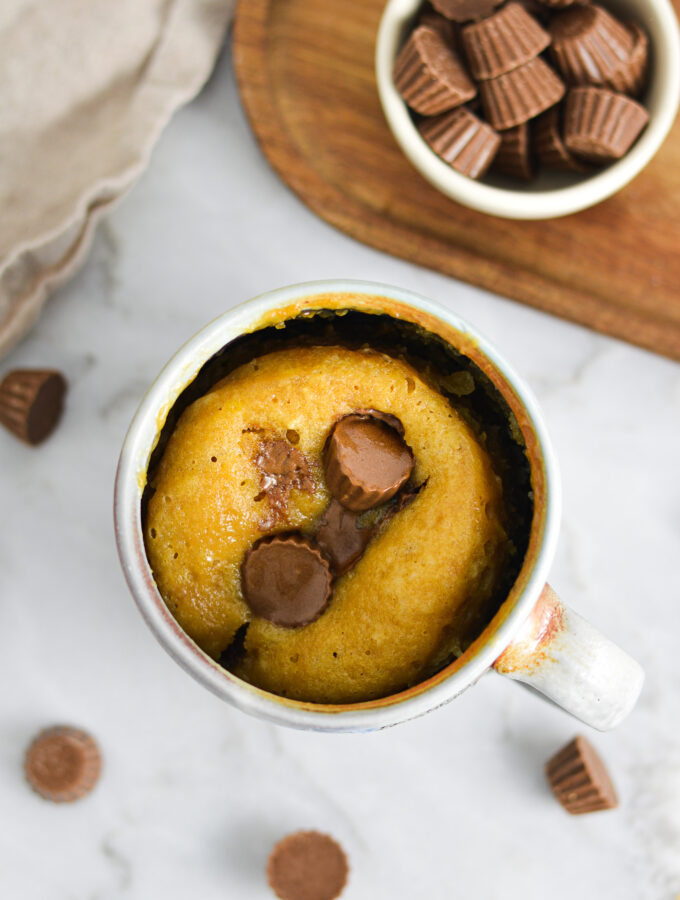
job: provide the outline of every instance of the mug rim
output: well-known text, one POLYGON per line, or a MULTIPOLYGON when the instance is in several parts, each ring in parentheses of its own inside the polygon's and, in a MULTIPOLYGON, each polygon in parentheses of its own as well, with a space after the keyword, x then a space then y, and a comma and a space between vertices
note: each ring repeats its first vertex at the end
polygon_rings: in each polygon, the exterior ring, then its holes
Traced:
MULTIPOLYGON (((530 613, 544 585, 556 548, 561 506, 561 489, 556 461, 538 404, 525 382, 482 334, 455 313, 415 292, 376 282, 334 279, 300 283, 266 292, 234 306, 207 324, 177 350, 152 383, 134 415, 121 450, 114 490, 114 527, 119 556, 128 587, 145 621, 161 645, 188 673, 215 694, 245 712, 290 727, 328 732, 373 731, 417 717, 455 698, 484 674, 507 646, 530 613), (377 700, 343 705, 305 703, 284 698, 251 685, 225 669, 198 647, 173 618, 156 586, 145 549, 142 528, 141 503, 149 460, 171 407, 209 359, 237 336, 264 327, 265 323, 290 319, 292 307, 325 295, 327 299, 353 296, 385 302, 431 319, 457 334, 469 357, 476 353, 497 372, 525 416, 535 440, 536 458, 542 467, 545 490, 540 519, 541 534, 535 536, 537 515, 532 520, 531 535, 535 545, 534 560, 528 563, 529 551, 508 597, 486 628, 460 659, 425 681, 405 691, 377 700)), ((509 395, 497 384, 506 401, 509 395)), ((533 486, 535 462, 531 461, 533 486)))

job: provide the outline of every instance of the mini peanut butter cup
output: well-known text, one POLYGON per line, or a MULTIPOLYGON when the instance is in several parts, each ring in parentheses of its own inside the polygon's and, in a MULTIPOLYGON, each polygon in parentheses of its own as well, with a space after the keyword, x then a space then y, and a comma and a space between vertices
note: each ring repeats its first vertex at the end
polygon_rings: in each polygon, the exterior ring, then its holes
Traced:
POLYGON ((533 140, 535 152, 541 164, 548 168, 557 170, 577 172, 588 172, 588 166, 573 156, 564 144, 561 131, 561 104, 550 109, 537 118, 533 127, 533 140))
POLYGON ((574 4, 583 2, 583 0, 539 0, 543 5, 552 10, 565 8, 574 4))
POLYGON ((101 771, 101 757, 97 744, 92 736, 81 730, 66 726, 55 726, 39 733, 31 743, 26 753, 24 764, 25 776, 31 787, 44 798, 53 802, 73 802, 83 797, 91 791, 97 782, 101 771))
POLYGON ((347 882, 349 868, 346 855, 341 846, 329 836, 315 831, 302 831, 287 836, 276 844, 270 854, 267 866, 267 876, 270 887, 280 900, 334 900, 342 894, 347 882))
POLYGON ((508 175, 520 180, 532 181, 536 174, 536 168, 531 140, 529 126, 526 122, 500 133, 501 143, 493 162, 493 170, 499 173, 508 175))
POLYGON ((16 370, 7 374, 0 384, 0 423, 26 443, 36 445, 42 442, 52 433, 59 421, 63 410, 63 402, 66 389, 66 381, 60 372, 52 370, 16 370))
POLYGON ((552 10, 541 0, 513 0, 525 9, 528 14, 530 15, 544 27, 547 26, 552 14, 552 10))
POLYGON ((495 129, 504 130, 526 122, 557 103, 564 96, 565 86, 561 80, 542 58, 538 57, 497 78, 486 80, 479 83, 480 96, 486 117, 495 129))
POLYGON ((330 492, 339 502, 354 512, 361 512, 385 502, 392 498, 408 480, 414 465, 413 454, 398 431, 376 416, 360 414, 351 414, 339 420, 334 427, 327 443, 325 453, 325 472, 327 485, 330 492))
POLYGON ((633 33, 601 6, 594 5, 576 5, 554 16, 549 25, 549 30, 552 37, 549 53, 554 64, 565 81, 571 85, 604 85, 627 65, 634 47, 633 33))
POLYGON ((318 548, 307 538, 297 532, 264 537, 246 552, 241 570, 243 596, 253 614, 283 627, 296 627, 308 624, 318 618, 326 608, 330 600, 332 577, 329 564, 318 548))
POLYGON ((588 87, 579 87, 570 89, 566 100, 564 118, 564 141, 566 148, 579 157, 597 163, 607 163, 621 158, 632 146, 648 122, 650 116, 645 109, 633 99, 604 88, 588 87))
POLYGON ((433 7, 446 18, 456 22, 463 22, 481 19, 492 13, 495 7, 499 5, 504 0, 431 0, 433 7))
POLYGON ((422 121, 418 127, 420 134, 434 152, 459 172, 472 178, 479 178, 488 170, 500 145, 500 138, 496 132, 467 108, 459 108, 443 115, 422 121))
POLYGON ((475 79, 483 80, 497 77, 514 69, 539 55, 550 44, 550 36, 520 3, 511 2, 489 17, 477 23, 466 25, 462 31, 462 39, 468 64, 475 79))
POLYGON ((420 14, 417 21, 417 27, 420 26, 428 27, 438 32, 446 42, 447 46, 457 49, 458 40, 457 27, 454 22, 446 18, 432 9, 425 8, 420 14))
POLYGON ((626 63, 622 64, 621 68, 609 76, 604 85, 620 92, 637 98, 642 92, 647 83, 648 67, 649 43, 646 32, 636 23, 631 22, 626 25, 632 34, 634 42, 631 54, 626 63))
POLYGON ((552 757, 545 766, 546 777, 555 796, 566 811, 573 815, 578 815, 596 811, 615 808, 618 804, 616 792, 608 772, 599 756, 591 745, 584 737, 579 735, 552 757))
POLYGON ((475 96, 476 89, 458 55, 447 43, 439 32, 430 27, 419 26, 411 35, 401 51, 395 63, 394 74, 395 85, 406 103, 414 110, 424 115, 435 115, 463 104, 475 96))

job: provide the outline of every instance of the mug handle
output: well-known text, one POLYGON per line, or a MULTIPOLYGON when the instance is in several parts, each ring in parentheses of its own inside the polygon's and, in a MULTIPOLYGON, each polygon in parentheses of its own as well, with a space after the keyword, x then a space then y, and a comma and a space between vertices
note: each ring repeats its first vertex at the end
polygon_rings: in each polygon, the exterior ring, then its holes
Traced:
POLYGON ((551 587, 546 584, 532 612, 514 639, 493 664, 495 671, 530 686, 585 723, 601 731, 613 728, 625 718, 635 705, 643 685, 644 671, 638 663, 580 616, 564 605, 551 587))

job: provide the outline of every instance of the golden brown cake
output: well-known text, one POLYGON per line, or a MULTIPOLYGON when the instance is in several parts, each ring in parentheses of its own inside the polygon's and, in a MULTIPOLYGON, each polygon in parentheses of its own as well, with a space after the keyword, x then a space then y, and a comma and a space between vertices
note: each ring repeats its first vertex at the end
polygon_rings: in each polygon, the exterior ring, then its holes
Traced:
POLYGON ((501 483, 475 434, 445 398, 405 362, 371 350, 352 350, 342 347, 297 347, 264 355, 236 369, 183 411, 149 484, 153 490, 146 512, 145 537, 148 556, 161 594, 180 625, 208 653, 218 660, 246 622, 245 651, 233 668, 240 677, 270 692, 311 702, 350 703, 386 696, 426 677, 452 653, 460 652, 458 635, 493 591, 504 561, 506 538, 502 525, 501 483), (331 599, 315 621, 298 627, 284 627, 253 615, 242 593, 241 567, 248 552, 265 535, 295 531, 312 540, 331 500, 324 473, 324 449, 334 425, 343 417, 369 408, 398 418, 415 462, 409 483, 422 489, 382 521, 360 558, 346 573, 334 578, 331 599))

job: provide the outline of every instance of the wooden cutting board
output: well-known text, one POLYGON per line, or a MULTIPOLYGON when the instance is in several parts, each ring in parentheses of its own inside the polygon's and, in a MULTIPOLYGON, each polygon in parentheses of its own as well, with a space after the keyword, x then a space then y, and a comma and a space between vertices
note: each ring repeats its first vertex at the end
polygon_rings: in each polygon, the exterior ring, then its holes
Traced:
POLYGON ((680 123, 676 123, 660 152, 642 174, 619 194, 594 208, 565 218, 533 223, 503 220, 466 209, 438 193, 412 168, 393 139, 380 108, 373 71, 374 44, 384 0, 240 0, 233 33, 235 70, 245 110, 263 151, 276 171, 314 212, 343 231, 369 245, 665 355, 680 360, 680 123))

